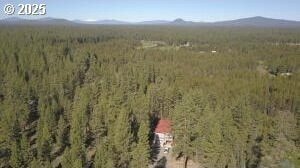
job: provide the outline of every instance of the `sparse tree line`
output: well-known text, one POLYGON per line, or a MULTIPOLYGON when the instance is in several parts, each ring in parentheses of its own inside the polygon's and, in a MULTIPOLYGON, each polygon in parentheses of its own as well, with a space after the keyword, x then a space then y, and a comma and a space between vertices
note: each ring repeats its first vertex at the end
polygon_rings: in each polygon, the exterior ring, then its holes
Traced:
POLYGON ((38 167, 61 167, 72 168, 89 167, 102 168, 117 167, 124 168, 147 167, 152 161, 150 148, 153 138, 152 131, 158 118, 171 118, 174 140, 174 157, 180 156, 187 161, 192 160, 207 168, 214 167, 218 168, 295 167, 300 166, 300 146, 299 77, 300 47, 284 45, 289 42, 300 42, 300 31, 291 29, 260 29, 198 28, 130 26, 112 27, 107 26, 98 27, 0 27, 0 167, 38 167), (188 41, 193 45, 178 50, 138 49, 141 40, 158 40, 171 44, 181 44, 188 41), (270 74, 277 74, 281 72, 290 72, 293 76, 285 77, 277 75, 271 77, 256 71, 260 60, 270 74), (284 43, 278 46, 270 45, 273 41, 284 43), (216 55, 208 52, 212 50, 217 50, 216 55), (208 51, 202 55, 198 51, 208 51))

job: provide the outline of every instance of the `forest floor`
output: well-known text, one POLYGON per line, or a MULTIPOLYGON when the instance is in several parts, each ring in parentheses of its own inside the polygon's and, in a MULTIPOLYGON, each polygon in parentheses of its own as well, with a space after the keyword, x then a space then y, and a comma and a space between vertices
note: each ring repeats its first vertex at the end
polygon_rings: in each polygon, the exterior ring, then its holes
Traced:
MULTIPOLYGON (((183 168, 184 166, 184 158, 180 158, 178 159, 173 155, 172 150, 172 148, 168 153, 164 153, 163 150, 164 149, 159 149, 159 153, 158 153, 156 158, 157 158, 152 165, 149 166, 149 168, 183 168)), ((188 160, 187 167, 190 168, 202 168, 202 166, 190 160, 189 162, 188 160)))

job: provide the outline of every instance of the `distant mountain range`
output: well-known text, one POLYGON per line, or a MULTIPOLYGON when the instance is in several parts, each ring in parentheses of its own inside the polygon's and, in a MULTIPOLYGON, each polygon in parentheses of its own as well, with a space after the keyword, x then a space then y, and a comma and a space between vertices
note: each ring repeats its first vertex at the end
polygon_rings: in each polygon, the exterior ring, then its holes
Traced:
POLYGON ((0 20, 0 25, 74 25, 77 23, 64 19, 55 18, 47 17, 39 19, 31 20, 23 19, 16 17, 12 17, 8 18, 0 20))
POLYGON ((162 20, 158 20, 138 22, 128 22, 116 20, 106 20, 90 21, 74 20, 72 21, 64 19, 52 18, 49 17, 40 19, 32 20, 28 20, 15 17, 8 18, 0 20, 0 25, 80 25, 84 24, 95 25, 158 25, 181 26, 204 26, 237 27, 270 27, 293 28, 300 28, 300 21, 296 21, 276 19, 268 18, 257 16, 258 17, 253 17, 234 20, 227 21, 211 22, 200 22, 186 21, 179 18, 172 21, 162 20))
POLYGON ((92 24, 107 25, 126 25, 131 23, 129 22, 122 21, 116 20, 106 20, 90 21, 74 20, 73 21, 73 22, 81 24, 92 24))

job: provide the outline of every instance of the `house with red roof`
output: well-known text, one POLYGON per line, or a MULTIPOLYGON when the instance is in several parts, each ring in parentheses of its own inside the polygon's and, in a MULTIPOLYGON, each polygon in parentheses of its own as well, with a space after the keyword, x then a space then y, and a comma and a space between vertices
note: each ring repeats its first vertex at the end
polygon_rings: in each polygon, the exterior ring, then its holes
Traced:
POLYGON ((157 124, 154 131, 155 137, 155 143, 159 143, 160 148, 161 147, 170 148, 172 147, 173 140, 173 137, 171 133, 171 124, 170 120, 166 119, 160 119, 157 124))

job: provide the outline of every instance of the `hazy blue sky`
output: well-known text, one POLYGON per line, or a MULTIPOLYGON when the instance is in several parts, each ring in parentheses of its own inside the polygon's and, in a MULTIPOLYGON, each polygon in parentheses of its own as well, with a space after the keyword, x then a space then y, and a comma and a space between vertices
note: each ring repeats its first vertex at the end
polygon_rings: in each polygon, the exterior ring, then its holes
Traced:
MULTIPOLYGON (((45 3, 47 6, 47 17, 53 17, 64 18, 72 20, 74 19, 89 20, 114 19, 128 21, 158 20, 172 20, 178 18, 182 18, 186 20, 199 21, 214 21, 235 19, 239 18, 257 16, 261 16, 284 19, 295 20, 300 21, 300 0, 22 0, 1 0, 0 5, 1 9, 0 18, 4 18, 8 16, 4 14, 3 8, 5 4, 10 3, 15 5, 21 3, 45 3)), ((24 16, 28 18, 38 18, 39 16, 30 17, 24 16)))

